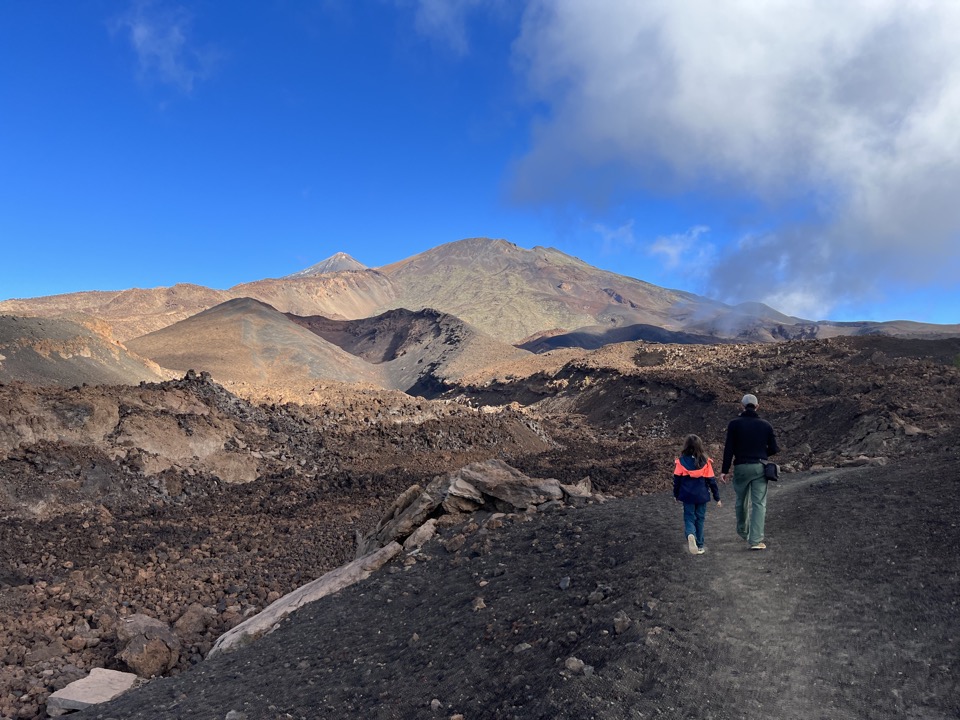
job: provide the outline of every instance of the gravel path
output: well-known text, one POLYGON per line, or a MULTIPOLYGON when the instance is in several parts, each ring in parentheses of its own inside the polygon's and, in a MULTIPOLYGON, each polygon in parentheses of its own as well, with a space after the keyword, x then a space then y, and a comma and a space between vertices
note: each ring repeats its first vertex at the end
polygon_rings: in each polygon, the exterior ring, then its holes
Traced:
POLYGON ((954 452, 930 465, 917 459, 881 468, 862 468, 789 476, 771 488, 767 519, 768 551, 751 553, 734 532, 732 486, 722 486, 724 506, 707 512, 707 554, 693 557, 685 551, 680 509, 668 494, 660 494, 510 521, 500 529, 472 531, 462 549, 452 554, 434 542, 413 566, 397 562, 370 580, 303 609, 268 637, 238 652, 207 661, 178 677, 156 681, 112 703, 77 716, 91 718, 455 718, 580 718, 835 719, 954 718, 960 716, 960 627, 956 605, 960 596, 957 457, 954 452))

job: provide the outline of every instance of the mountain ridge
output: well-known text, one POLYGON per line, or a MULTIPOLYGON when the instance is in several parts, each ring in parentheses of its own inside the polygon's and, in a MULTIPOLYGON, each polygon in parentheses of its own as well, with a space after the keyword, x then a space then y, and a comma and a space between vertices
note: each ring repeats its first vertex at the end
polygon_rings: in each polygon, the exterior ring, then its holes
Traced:
POLYGON ((938 325, 904 321, 870 322, 813 321, 792 317, 760 303, 748 302, 733 306, 689 292, 665 288, 599 268, 553 248, 538 246, 528 250, 504 239, 470 238, 446 243, 379 268, 331 269, 350 256, 342 252, 291 276, 250 281, 223 291, 185 283, 151 290, 97 291, 0 302, 0 311, 25 316, 57 317, 80 313, 111 325, 115 338, 123 342, 156 331, 230 299, 249 296, 268 303, 281 312, 346 320, 371 317, 399 307, 415 311, 431 308, 457 317, 489 336, 517 345, 548 332, 569 335, 573 338, 624 337, 623 327, 649 326, 686 337, 720 341, 761 342, 867 334, 885 334, 919 338, 960 336, 960 325, 938 325), (324 266, 327 271, 304 274, 324 266))

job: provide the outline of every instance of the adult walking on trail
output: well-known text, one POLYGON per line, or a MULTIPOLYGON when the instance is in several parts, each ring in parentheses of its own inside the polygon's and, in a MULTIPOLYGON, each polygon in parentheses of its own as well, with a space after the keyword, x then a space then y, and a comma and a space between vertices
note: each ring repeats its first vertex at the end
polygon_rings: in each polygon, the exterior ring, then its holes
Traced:
POLYGON ((721 472, 721 481, 726 482, 732 464, 734 489, 736 494, 736 529, 738 534, 747 541, 751 550, 766 550, 764 538, 767 489, 768 482, 764 475, 764 461, 779 451, 773 427, 769 422, 759 417, 757 412, 758 400, 754 394, 746 394, 742 399, 743 410, 739 416, 730 422, 727 428, 721 472))

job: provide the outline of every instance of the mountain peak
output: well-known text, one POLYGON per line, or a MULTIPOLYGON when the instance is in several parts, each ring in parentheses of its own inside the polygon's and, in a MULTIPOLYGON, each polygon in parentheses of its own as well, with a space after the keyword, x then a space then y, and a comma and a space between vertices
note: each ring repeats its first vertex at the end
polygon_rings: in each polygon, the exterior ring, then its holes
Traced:
POLYGON ((285 277, 292 278, 307 277, 335 272, 365 270, 367 267, 344 252, 338 252, 328 258, 303 270, 297 272, 285 277))

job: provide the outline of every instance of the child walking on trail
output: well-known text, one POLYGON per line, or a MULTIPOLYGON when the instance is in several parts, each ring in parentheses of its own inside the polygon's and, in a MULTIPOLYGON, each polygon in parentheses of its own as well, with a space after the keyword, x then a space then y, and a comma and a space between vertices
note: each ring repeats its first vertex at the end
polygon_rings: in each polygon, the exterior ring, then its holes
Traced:
POLYGON ((706 454, 702 440, 699 436, 692 434, 687 436, 680 456, 675 463, 673 491, 675 499, 684 505, 684 525, 688 549, 691 554, 701 554, 705 553, 704 540, 704 524, 707 505, 712 494, 717 503, 718 507, 722 505, 711 459, 706 454))

